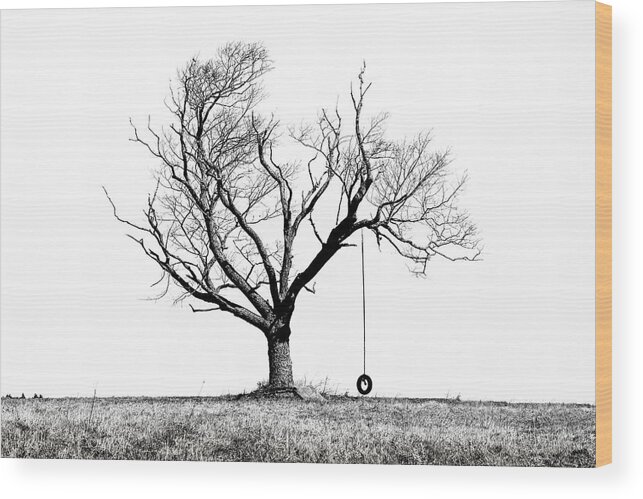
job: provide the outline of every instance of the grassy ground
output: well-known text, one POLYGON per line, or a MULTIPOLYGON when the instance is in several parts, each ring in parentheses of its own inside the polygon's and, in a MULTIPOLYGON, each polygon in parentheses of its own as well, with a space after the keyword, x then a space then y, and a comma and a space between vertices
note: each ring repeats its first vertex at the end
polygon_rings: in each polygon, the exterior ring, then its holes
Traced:
POLYGON ((557 404, 514 404, 445 400, 360 398, 334 397, 325 403, 291 400, 205 398, 139 398, 2 400, 1 457, 100 459, 245 461, 526 466, 593 466, 595 459, 595 410, 593 406, 557 404))

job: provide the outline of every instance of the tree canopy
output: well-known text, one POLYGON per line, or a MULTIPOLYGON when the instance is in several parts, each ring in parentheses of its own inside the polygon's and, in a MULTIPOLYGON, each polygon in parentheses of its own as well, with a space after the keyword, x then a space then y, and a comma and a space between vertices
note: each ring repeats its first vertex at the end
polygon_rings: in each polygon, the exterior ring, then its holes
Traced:
POLYGON ((385 137, 386 112, 364 117, 364 106, 372 84, 367 82, 365 63, 350 90, 351 116, 343 117, 338 108, 321 110, 311 125, 283 127, 274 116, 261 116, 256 109, 263 98, 262 77, 274 67, 263 44, 236 42, 221 47, 214 58, 205 61, 195 57, 179 70, 166 104, 174 119, 164 127, 155 130, 150 119, 144 131, 133 124, 133 141, 142 144, 159 162, 156 189, 149 195, 142 224, 121 218, 113 207, 115 216, 134 230, 130 236, 164 272, 160 281, 166 293, 173 281, 183 291, 180 300, 188 296, 208 304, 204 307, 191 305, 194 311, 220 310, 232 314, 263 331, 267 337, 287 329, 298 296, 337 252, 348 245, 350 236, 360 230, 372 231, 378 243, 389 245, 410 264, 411 271, 422 276, 434 256, 452 260, 476 260, 481 252, 475 224, 456 204, 467 177, 455 178, 449 170, 450 152, 433 150, 431 135, 427 131, 398 141, 385 137), (304 225, 313 233, 319 245, 311 261, 294 263, 293 247, 304 225), (308 160, 277 161, 275 152, 284 141, 289 141, 308 153, 308 160), (335 217, 324 231, 315 214, 322 198, 336 206, 335 217))

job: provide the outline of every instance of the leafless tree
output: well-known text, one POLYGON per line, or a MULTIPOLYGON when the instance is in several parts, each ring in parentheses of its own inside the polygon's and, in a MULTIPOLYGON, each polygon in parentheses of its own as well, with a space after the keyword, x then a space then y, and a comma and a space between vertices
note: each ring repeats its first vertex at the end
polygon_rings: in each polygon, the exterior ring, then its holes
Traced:
POLYGON ((424 275, 428 262, 436 256, 452 260, 475 260, 480 254, 475 226, 466 214, 455 205, 466 178, 451 179, 449 153, 432 151, 428 132, 400 142, 390 141, 384 134, 385 113, 366 120, 362 112, 371 84, 365 80, 365 64, 350 92, 352 114, 345 122, 338 109, 322 109, 313 125, 288 128, 284 138, 310 154, 306 161, 283 162, 274 158, 282 128, 275 119, 258 116, 255 108, 262 98, 261 79, 272 68, 266 49, 260 44, 230 43, 221 48, 213 59, 204 62, 195 57, 179 72, 167 104, 174 118, 168 126, 157 131, 148 122, 145 132, 133 125, 133 140, 143 145, 160 163, 156 189, 148 197, 143 224, 120 218, 113 203, 115 217, 135 230, 129 235, 164 272, 160 283, 166 292, 173 281, 182 291, 181 299, 206 303, 197 307, 189 304, 194 312, 219 311, 230 313, 260 330, 268 340, 269 388, 291 387, 293 380, 289 345, 291 320, 298 297, 303 290, 313 291, 312 282, 320 271, 348 243, 350 236, 361 229, 373 232, 378 244, 387 244, 411 263, 412 271, 424 275), (295 267, 293 247, 304 226, 320 244, 311 260, 295 267), (324 228, 313 219, 322 198, 335 204, 336 219, 324 228))

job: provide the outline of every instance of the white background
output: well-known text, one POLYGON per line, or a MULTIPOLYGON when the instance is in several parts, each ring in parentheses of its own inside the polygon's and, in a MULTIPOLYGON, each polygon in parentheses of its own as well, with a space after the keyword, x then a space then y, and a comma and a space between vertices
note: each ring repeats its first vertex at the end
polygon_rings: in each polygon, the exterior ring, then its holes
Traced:
MULTIPOLYGON (((331 494, 341 497, 398 497, 432 495, 455 497, 540 497, 544 496, 627 497, 639 496, 643 490, 640 468, 642 439, 638 416, 643 408, 637 384, 643 377, 638 356, 641 351, 641 320, 635 315, 641 300, 641 260, 637 258, 641 241, 639 216, 643 209, 639 187, 641 183, 641 156, 636 139, 643 134, 641 96, 634 89, 643 88, 643 73, 641 63, 643 8, 637 0, 613 0, 614 50, 614 265, 614 464, 598 470, 572 470, 424 467, 390 467, 319 465, 254 465, 250 464, 15 461, 3 459, 0 463, 0 490, 9 497, 111 497, 115 495, 153 497, 189 497, 194 495, 284 497, 294 496, 325 497, 331 494)), ((182 3, 157 1, 127 2, 110 1, 61 2, 0 1, 1 8, 47 7, 126 6, 178 5, 182 3)), ((268 4, 272 2, 202 2, 194 0, 185 5, 244 4, 268 4)))
MULTIPOLYGON (((453 174, 467 170, 470 177, 459 200, 480 229, 484 257, 477 263, 432 259, 425 278, 414 277, 394 250, 365 233, 367 372, 375 382, 373 395, 407 397, 459 396, 465 400, 594 402, 595 299, 594 294, 595 5, 591 0, 571 2, 296 6, 204 8, 16 10, 3 12, 0 27, 1 88, 0 293, 0 387, 2 393, 42 393, 45 397, 134 395, 216 395, 249 391, 268 374, 264 335, 227 313, 193 314, 186 303, 172 304, 180 294, 174 285, 163 300, 148 300, 163 288, 150 289, 160 271, 123 232, 130 232, 115 220, 101 187, 108 189, 122 217, 139 222, 142 199, 153 189, 158 162, 141 146, 130 142, 129 116, 139 127, 150 117, 153 128, 166 121, 167 78, 199 49, 204 55, 232 39, 262 40, 276 68, 265 78, 267 97, 258 108, 261 113, 274 112, 283 125, 309 120, 321 106, 337 104, 345 120, 350 107, 347 89, 363 59, 367 61, 367 78, 374 83, 363 116, 388 109, 387 138, 411 137, 423 129, 433 129, 432 149, 453 148, 453 174)), ((356 393, 354 384, 362 363, 361 284, 358 248, 340 251, 315 279, 316 293, 300 295, 293 319, 291 343, 294 379, 324 380, 339 393, 356 393)), ((320 247, 310 227, 301 227, 294 250, 293 277, 320 247)), ((316 205, 315 224, 323 238, 336 221, 337 195, 331 192, 316 205)), ((274 152, 277 161, 308 161, 313 157, 284 138, 274 152)), ((259 224, 257 230, 268 246, 279 233, 278 224, 259 224)))

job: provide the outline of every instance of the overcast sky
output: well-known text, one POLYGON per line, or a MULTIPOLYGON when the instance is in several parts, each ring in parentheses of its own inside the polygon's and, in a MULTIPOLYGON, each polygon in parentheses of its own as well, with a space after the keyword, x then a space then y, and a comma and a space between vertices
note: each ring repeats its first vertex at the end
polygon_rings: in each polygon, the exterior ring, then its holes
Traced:
MULTIPOLYGON (((469 171, 470 180, 461 201, 479 227, 485 244, 484 260, 477 263, 432 261, 427 279, 414 278, 390 251, 380 253, 367 237, 368 371, 374 381, 374 394, 475 399, 594 402, 594 1, 569 2, 344 6, 6 11, 1 16, 1 388, 3 393, 87 396, 96 388, 99 395, 195 395, 204 381, 202 394, 237 393, 267 378, 266 343, 260 332, 222 313, 196 314, 170 300, 148 301, 159 272, 124 235, 124 227, 115 222, 100 186, 105 185, 125 216, 140 217, 156 164, 130 137, 128 121, 162 123, 169 118, 162 104, 176 69, 197 53, 206 59, 228 40, 263 41, 276 67, 265 79, 268 97, 261 107, 287 124, 313 119, 321 106, 348 107, 348 88, 365 59, 373 86, 364 113, 391 112, 388 137, 399 138, 432 128, 436 147, 453 149, 453 172, 469 171)), ((316 381, 328 378, 330 386, 355 394, 354 380, 361 372, 361 309, 359 253, 348 248, 318 276, 315 295, 302 296, 295 314, 291 342, 295 377, 316 381)), ((285 159, 293 151, 286 145, 279 153, 285 159)))

